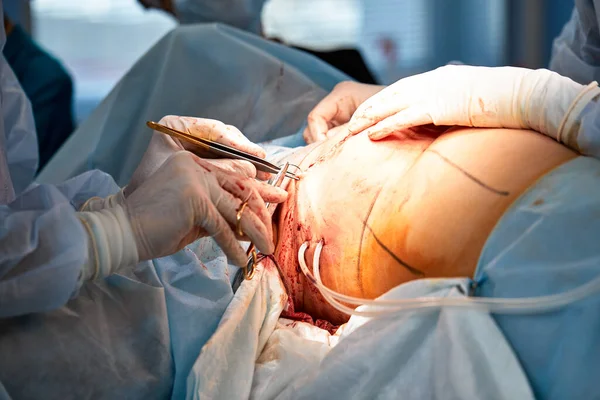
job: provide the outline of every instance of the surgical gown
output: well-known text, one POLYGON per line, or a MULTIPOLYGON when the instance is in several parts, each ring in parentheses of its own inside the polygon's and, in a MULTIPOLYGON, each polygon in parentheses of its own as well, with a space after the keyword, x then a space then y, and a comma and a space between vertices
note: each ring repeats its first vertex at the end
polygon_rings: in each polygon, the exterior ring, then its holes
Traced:
MULTIPOLYGON (((65 184, 59 187, 51 185, 33 185, 32 181, 38 164, 38 154, 35 127, 30 105, 14 74, 2 55, 0 62, 0 78, 1 102, 3 122, 0 128, 0 317, 50 310, 62 306, 76 291, 80 270, 87 256, 87 245, 83 228, 76 217, 73 205, 63 193, 71 191, 73 201, 78 201, 87 195, 102 194, 103 183, 111 178, 97 171, 75 180, 93 180, 98 182, 99 191, 91 189, 88 193, 80 193, 72 186, 65 184)), ((0 36, 2 45, 5 41, 4 28, 0 36)))
MULTIPOLYGON (((550 69, 585 85, 593 81, 600 81, 600 16, 597 12, 600 8, 600 0, 575 0, 575 6, 571 18, 553 44, 552 55, 550 62, 550 69)), ((584 112, 578 140, 578 150, 584 154, 600 158, 600 104, 597 100, 590 104, 584 112)))
POLYGON ((50 159, 74 130, 74 120, 72 111, 73 103, 73 82, 68 73, 58 60, 42 48, 19 26, 15 26, 9 35, 3 53, 32 105, 39 146, 39 169, 43 168, 50 159))
POLYGON ((560 35, 554 40, 550 64, 550 69, 583 84, 587 84, 592 81, 600 81, 600 16, 597 12, 600 8, 600 0, 575 0, 575 6, 570 19, 563 29, 560 35))
MULTIPOLYGON (((317 333, 296 337, 286 334, 278 315, 282 305, 282 288, 275 270, 266 264, 252 281, 245 281, 234 295, 231 284, 235 270, 212 240, 206 237, 172 256, 139 264, 131 273, 84 285, 78 297, 55 311, 0 320, 0 381, 14 398, 84 397, 103 398, 240 398, 368 398, 526 398, 559 399, 597 396, 597 296, 559 311, 542 315, 498 316, 471 310, 442 310, 367 321, 354 318, 337 341, 317 333)), ((46 182, 74 179, 57 190, 65 203, 75 203, 82 192, 100 190, 110 193, 118 188, 108 177, 101 189, 79 174, 91 166, 107 168, 121 182, 127 182, 151 137, 143 122, 169 114, 207 116, 235 124, 255 142, 290 135, 297 139, 308 112, 343 75, 309 56, 231 29, 211 25, 179 28, 156 45, 117 86, 44 171, 46 182)), ((582 158, 553 171, 519 199, 499 223, 481 256, 476 275, 477 295, 514 297, 555 294, 597 276, 598 219, 588 217, 600 213, 600 186, 595 180, 600 171, 597 160, 582 158), (577 220, 584 225, 581 234, 565 239, 559 234, 577 220), (537 195, 543 195, 546 202, 540 206, 537 195)), ((386 293, 387 298, 467 296, 473 282, 466 278, 408 282, 386 293)))
POLYGON ((29 105, 8 69, 1 65, 4 126, 13 127, 0 137, 11 145, 1 148, 0 157, 8 156, 9 173, 4 181, 4 205, 0 206, 0 364, 0 398, 142 398, 184 398, 189 374, 202 348, 215 331, 233 295, 231 283, 237 268, 228 265, 226 257, 210 237, 198 241, 172 256, 138 264, 130 273, 83 285, 74 299, 80 267, 87 253, 84 232, 75 215, 75 209, 91 196, 106 196, 120 189, 111 176, 92 168, 100 168, 114 175, 119 183, 126 184, 144 152, 152 135, 145 122, 170 114, 201 116, 223 120, 262 140, 301 132, 307 113, 335 84, 347 77, 313 57, 240 31, 219 25, 189 25, 175 29, 155 45, 118 84, 88 120, 74 134, 47 167, 43 176, 56 178, 53 184, 46 182, 21 193, 32 180, 36 165, 35 133, 29 105), (11 190, 13 181, 19 197, 11 190))
POLYGON ((347 76, 314 57, 248 33, 217 24, 200 24, 179 27, 166 35, 139 60, 101 103, 96 110, 76 131, 39 175, 37 179, 45 183, 59 183, 91 169, 96 168, 108 173, 122 186, 126 185, 141 159, 151 138, 151 130, 144 124, 149 120, 157 121, 165 115, 185 115, 216 119, 237 127, 247 136, 257 143, 294 134, 303 128, 308 113, 317 102, 340 81, 347 80, 347 76))

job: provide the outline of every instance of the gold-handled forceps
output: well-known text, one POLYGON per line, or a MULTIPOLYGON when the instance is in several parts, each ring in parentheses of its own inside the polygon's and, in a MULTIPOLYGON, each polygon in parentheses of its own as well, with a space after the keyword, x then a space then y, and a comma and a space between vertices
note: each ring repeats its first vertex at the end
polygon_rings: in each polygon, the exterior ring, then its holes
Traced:
MULTIPOLYGON (((213 155, 217 157, 229 159, 237 159, 247 161, 253 164, 257 170, 274 174, 278 174, 283 169, 261 158, 251 154, 217 142, 203 138, 196 137, 187 133, 180 131, 152 121, 149 121, 145 124, 150 128, 161 133, 168 135, 195 145, 213 155)), ((295 180, 300 179, 297 175, 286 170, 285 176, 295 180)))

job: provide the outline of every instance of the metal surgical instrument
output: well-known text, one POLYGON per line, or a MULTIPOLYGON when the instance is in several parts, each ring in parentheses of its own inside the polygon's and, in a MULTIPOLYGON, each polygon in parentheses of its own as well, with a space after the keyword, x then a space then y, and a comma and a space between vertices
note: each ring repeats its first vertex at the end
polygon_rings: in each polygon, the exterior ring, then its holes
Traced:
MULTIPOLYGON (((197 146, 213 155, 228 159, 237 159, 247 161, 253 164, 257 170, 274 174, 278 174, 283 169, 261 158, 226 145, 207 139, 197 137, 151 121, 149 121, 145 124, 150 128, 159 132, 187 142, 197 146)), ((292 172, 285 172, 285 176, 295 180, 300 178, 292 172)))
MULTIPOLYGON (((254 243, 251 242, 248 248, 246 253, 249 258, 246 266, 242 268, 244 277, 247 280, 251 280, 255 272, 255 265, 259 262, 258 257, 254 243)), ((279 172, 274 178, 271 185, 275 187, 280 187, 288 173, 290 163, 286 162, 279 172)), ((267 211, 270 215, 272 217, 277 207, 278 203, 266 203, 267 211)))

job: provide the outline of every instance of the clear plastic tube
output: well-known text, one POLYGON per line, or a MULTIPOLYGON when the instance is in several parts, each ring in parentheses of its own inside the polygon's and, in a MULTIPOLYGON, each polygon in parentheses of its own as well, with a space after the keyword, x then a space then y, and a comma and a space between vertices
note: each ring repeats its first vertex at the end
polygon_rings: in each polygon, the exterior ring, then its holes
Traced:
POLYGON ((313 260, 313 272, 312 275, 306 264, 305 255, 309 242, 303 243, 298 252, 298 259, 301 269, 305 275, 317 288, 328 303, 338 310, 347 314, 368 317, 376 317, 408 311, 422 309, 438 309, 444 307, 478 309, 493 313, 512 314, 526 314, 551 311, 565 306, 600 292, 600 276, 576 288, 558 294, 525 298, 489 298, 469 297, 451 298, 425 297, 410 299, 363 299, 341 294, 326 287, 321 280, 319 264, 323 244, 321 240, 315 249, 313 260), (376 310, 357 310, 340 303, 378 307, 376 310))

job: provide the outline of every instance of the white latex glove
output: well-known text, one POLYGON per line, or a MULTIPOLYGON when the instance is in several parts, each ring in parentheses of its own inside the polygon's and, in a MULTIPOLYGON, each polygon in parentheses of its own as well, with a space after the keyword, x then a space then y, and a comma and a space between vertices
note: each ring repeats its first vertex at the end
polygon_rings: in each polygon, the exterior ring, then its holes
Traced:
POLYGON ((286 199, 287 193, 283 190, 221 168, 186 151, 182 151, 173 155, 120 205, 93 212, 80 212, 79 217, 89 233, 89 250, 88 263, 84 268, 83 280, 107 276, 121 268, 135 264, 139 261, 170 255, 200 237, 212 235, 234 265, 245 265, 247 258, 238 240, 252 240, 262 253, 271 254, 274 250, 271 221, 264 202, 280 203, 286 199), (241 226, 245 236, 237 238, 234 232, 237 211, 242 201, 249 201, 242 215, 241 226))
MULTIPOLYGON (((215 141, 262 158, 266 156, 265 151, 259 146, 251 142, 235 127, 216 120, 191 117, 166 116, 161 119, 159 123, 194 136, 215 141)), ((138 187, 161 166, 164 161, 177 151, 188 150, 201 157, 213 158, 215 156, 195 146, 164 134, 155 132, 141 161, 124 191, 125 198, 138 187)), ((227 160, 230 170, 247 173, 252 173, 260 179, 268 179, 270 174, 262 172, 257 173, 255 167, 249 163, 235 160, 227 160)))
MULTIPOLYGON (((145 153, 129 184, 118 193, 104 198, 94 197, 85 202, 79 211, 95 211, 124 204, 125 198, 159 168, 166 159, 176 152, 183 150, 190 150, 202 156, 204 151, 192 145, 163 134, 155 132, 145 153)), ((198 137, 209 138, 250 153, 263 158, 266 154, 261 147, 251 142, 236 128, 215 120, 188 117, 166 116, 161 119, 160 123, 165 125, 188 133, 198 137)), ((225 169, 251 177, 257 177, 257 170, 251 163, 239 160, 213 159, 215 160, 205 160, 212 163, 217 163, 220 168, 225 169)), ((263 179, 267 179, 270 174, 259 171, 258 176, 263 179)))
POLYGON ((544 69, 534 70, 511 67, 501 67, 495 68, 451 65, 442 67, 433 71, 399 80, 366 101, 355 111, 348 129, 354 134, 365 131, 373 140, 382 139, 409 127, 428 124, 484 127, 526 128, 539 131, 576 149, 577 118, 587 103, 600 92, 596 85, 583 86, 558 74, 544 69))
MULTIPOLYGON (((138 186, 130 184, 114 195, 110 195, 105 198, 97 197, 93 197, 89 199, 80 207, 79 211, 98 211, 107 208, 114 207, 117 205, 124 205, 126 197, 125 196, 125 191, 129 194, 133 192, 133 188, 138 186)), ((243 175, 249 178, 254 178, 257 174, 257 170, 251 163, 239 160, 219 159, 214 160, 204 160, 207 162, 218 166, 220 169, 243 175)))
POLYGON ((79 211, 98 211, 107 208, 114 207, 118 205, 124 205, 125 200, 124 192, 122 188, 118 193, 109 196, 105 198, 97 197, 93 197, 89 199, 80 207, 79 211))
POLYGON ((327 96, 321 100, 309 114, 307 120, 308 125, 303 134, 305 140, 308 144, 324 140, 328 137, 327 132, 332 128, 347 123, 360 104, 386 87, 384 86, 365 84, 349 81, 345 81, 336 85, 332 91, 327 96))

